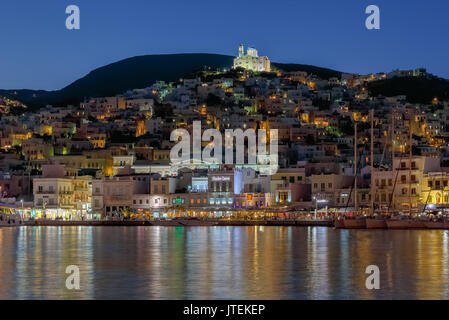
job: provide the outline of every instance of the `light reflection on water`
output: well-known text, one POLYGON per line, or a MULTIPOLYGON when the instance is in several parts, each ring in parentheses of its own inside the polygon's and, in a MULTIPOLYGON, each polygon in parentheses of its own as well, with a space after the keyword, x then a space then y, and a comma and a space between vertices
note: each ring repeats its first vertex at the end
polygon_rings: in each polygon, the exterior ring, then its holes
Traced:
POLYGON ((434 230, 387 231, 377 230, 336 230, 327 228, 267 227, 22 227, 18 228, 0 228, 0 299, 449 299, 449 232, 434 230), (81 291, 65 289, 65 268, 69 265, 78 265, 81 272, 81 291), (370 291, 365 288, 366 267, 373 264, 379 266, 381 273, 381 290, 370 291))

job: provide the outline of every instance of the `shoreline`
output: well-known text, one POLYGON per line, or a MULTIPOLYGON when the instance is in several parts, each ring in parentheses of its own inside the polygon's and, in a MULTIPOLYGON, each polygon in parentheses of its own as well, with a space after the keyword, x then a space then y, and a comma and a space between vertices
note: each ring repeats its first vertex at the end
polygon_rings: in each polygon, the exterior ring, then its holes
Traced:
POLYGON ((165 220, 146 220, 142 221, 136 220, 115 221, 111 220, 98 220, 76 221, 42 220, 26 221, 20 224, 4 224, 0 225, 0 229, 3 227, 38 226, 123 226, 127 227, 148 226, 183 227, 198 227, 243 226, 258 226, 277 227, 281 226, 302 227, 324 227, 345 230, 433 230, 446 230, 449 228, 433 227, 395 227, 373 228, 359 227, 357 228, 336 226, 334 220, 232 220, 210 219, 199 220, 193 219, 184 219, 165 220))
POLYGON ((202 226, 298 226, 307 227, 311 226, 330 227, 334 227, 334 222, 331 220, 257 220, 253 221, 249 220, 197 220, 192 221, 179 219, 181 220, 174 219, 176 220, 155 220, 137 221, 133 220, 123 221, 94 220, 86 221, 67 221, 45 220, 26 221, 26 222, 20 225, 5 225, 5 227, 26 226, 162 226, 179 227, 202 226))

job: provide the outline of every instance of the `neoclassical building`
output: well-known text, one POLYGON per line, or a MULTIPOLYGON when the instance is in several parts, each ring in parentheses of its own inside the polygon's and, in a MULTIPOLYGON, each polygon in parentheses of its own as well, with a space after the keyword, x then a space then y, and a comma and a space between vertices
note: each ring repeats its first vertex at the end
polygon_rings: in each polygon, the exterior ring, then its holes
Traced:
POLYGON ((270 61, 267 56, 258 57, 258 51, 254 48, 248 47, 246 56, 244 53, 244 48, 241 43, 239 46, 239 56, 234 59, 234 63, 233 68, 242 67, 242 68, 254 71, 267 71, 267 72, 271 71, 270 61))

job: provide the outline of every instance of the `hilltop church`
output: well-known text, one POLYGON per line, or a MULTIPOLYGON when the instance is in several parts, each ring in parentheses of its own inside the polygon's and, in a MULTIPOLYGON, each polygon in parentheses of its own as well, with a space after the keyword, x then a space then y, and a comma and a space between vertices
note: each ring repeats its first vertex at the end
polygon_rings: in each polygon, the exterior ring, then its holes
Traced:
POLYGON ((246 56, 244 53, 244 48, 241 43, 239 46, 239 55, 234 60, 233 68, 242 67, 242 68, 254 71, 260 71, 258 72, 264 71, 268 72, 271 71, 270 61, 267 56, 259 57, 258 52, 255 48, 248 47, 246 56))

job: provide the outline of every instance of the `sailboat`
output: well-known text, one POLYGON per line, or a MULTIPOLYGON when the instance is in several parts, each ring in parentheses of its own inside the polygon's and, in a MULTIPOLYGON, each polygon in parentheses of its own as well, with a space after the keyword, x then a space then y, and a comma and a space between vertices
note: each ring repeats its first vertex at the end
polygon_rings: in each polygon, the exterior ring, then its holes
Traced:
MULTIPOLYGON (((374 153, 374 109, 370 109, 371 131, 371 169, 371 181, 370 185, 371 201, 371 211, 370 218, 366 220, 366 229, 387 229, 387 225, 386 220, 383 216, 374 216, 374 200, 375 196, 373 190, 374 183, 373 179, 374 165, 374 157, 373 159, 374 153)), ((386 145, 383 151, 385 152, 386 145)), ((393 132, 392 135, 393 138, 393 132)), ((393 142, 392 145, 393 148, 393 142)), ((393 120, 394 122, 394 117, 393 120)))
POLYGON ((358 208, 357 185, 357 145, 358 141, 357 134, 357 122, 355 122, 354 125, 354 184, 355 194, 354 199, 355 217, 353 218, 345 218, 343 221, 345 230, 346 229, 365 229, 366 227, 366 218, 364 217, 359 217, 357 216, 358 208))
MULTIPOLYGON (((412 114, 410 114, 409 125, 409 162, 408 167, 409 165, 409 186, 408 190, 409 196, 409 216, 404 215, 391 218, 387 221, 387 225, 389 229, 425 229, 426 227, 425 222, 427 221, 412 219, 411 216, 412 207, 411 200, 411 170, 412 164, 411 166, 412 160, 412 114)), ((394 189, 393 192, 394 195, 394 189)))

